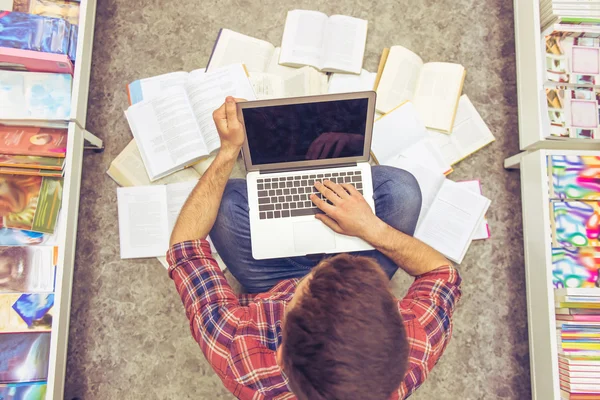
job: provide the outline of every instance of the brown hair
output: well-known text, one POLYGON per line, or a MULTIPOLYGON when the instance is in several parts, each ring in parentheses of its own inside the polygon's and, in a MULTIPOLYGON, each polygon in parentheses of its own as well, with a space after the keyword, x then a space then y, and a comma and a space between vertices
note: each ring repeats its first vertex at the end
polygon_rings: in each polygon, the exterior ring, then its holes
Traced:
POLYGON ((298 302, 287 314, 283 328, 283 346, 282 351, 283 369, 288 377, 290 387, 300 400, 350 399, 388 399, 393 391, 397 390, 404 377, 408 356, 408 344, 402 319, 399 312, 397 301, 390 292, 388 279, 374 259, 343 254, 327 259, 317 268, 298 302))

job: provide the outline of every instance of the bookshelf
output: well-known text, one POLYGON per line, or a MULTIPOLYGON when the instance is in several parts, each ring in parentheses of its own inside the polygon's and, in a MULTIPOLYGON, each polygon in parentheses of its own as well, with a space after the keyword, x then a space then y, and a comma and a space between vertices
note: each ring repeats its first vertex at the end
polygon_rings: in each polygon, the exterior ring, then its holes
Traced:
POLYGON ((58 246, 59 250, 56 274, 54 311, 51 338, 46 399, 64 399, 64 393, 71 299, 71 292, 74 266, 83 154, 84 148, 102 149, 103 142, 85 129, 93 42, 96 7, 96 0, 81 0, 80 7, 79 28, 76 55, 76 60, 72 86, 71 111, 68 126, 68 134, 66 160, 64 171, 63 198, 62 207, 52 244, 58 246))
POLYGON ((600 139, 582 139, 553 137, 549 138, 545 137, 544 132, 545 128, 549 122, 547 116, 548 110, 543 85, 545 74, 544 50, 541 35, 539 0, 514 0, 515 39, 519 125, 519 142, 521 151, 527 151, 539 149, 600 150, 600 139))

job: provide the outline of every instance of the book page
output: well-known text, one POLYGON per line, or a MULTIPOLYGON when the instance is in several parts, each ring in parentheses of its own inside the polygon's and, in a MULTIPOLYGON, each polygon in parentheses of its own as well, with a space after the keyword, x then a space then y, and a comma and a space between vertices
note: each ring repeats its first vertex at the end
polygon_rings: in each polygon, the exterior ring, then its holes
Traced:
POLYGON ((181 71, 138 80, 137 80, 128 85, 129 99, 131 105, 136 104, 143 100, 151 100, 163 94, 165 90, 175 87, 183 87, 188 77, 188 73, 181 71))
POLYGON ((170 233, 169 228, 166 186, 161 185, 157 186, 147 186, 124 188, 117 188, 120 247, 120 254, 122 259, 131 258, 144 258, 164 256, 168 250, 170 233))
MULTIPOLYGON (((488 239, 490 236, 489 226, 488 225, 487 218, 484 217, 481 222, 476 228, 473 234, 472 240, 479 240, 488 239)), ((473 180, 469 181, 465 181, 455 182, 470 191, 478 194, 482 194, 481 188, 481 184, 479 180, 473 180)))
POLYGON ((125 113, 148 173, 149 179, 153 181, 176 169, 182 168, 192 161, 208 153, 193 112, 184 90, 180 88, 174 88, 155 99, 141 102, 130 107, 125 113))
POLYGON ((400 155, 400 157, 405 158, 412 161, 412 162, 420 164, 434 171, 443 175, 446 175, 452 172, 452 167, 446 161, 434 142, 430 139, 426 137, 405 149, 400 155))
POLYGON ((193 112, 205 142, 208 152, 212 152, 220 147, 220 140, 212 115, 213 111, 220 107, 224 103, 226 96, 231 96, 248 100, 255 100, 256 98, 246 72, 241 64, 234 64, 217 70, 200 75, 195 79, 189 79, 186 85, 186 89, 193 112))
POLYGON ((458 162, 487 145, 493 142, 495 138, 467 96, 463 95, 460 99, 453 129, 450 135, 431 130, 428 130, 428 135, 434 142, 444 156, 445 160, 452 165, 458 162))
POLYGON ((463 188, 455 182, 446 180, 440 189, 435 199, 421 224, 417 227, 414 237, 422 241, 437 250, 451 260, 457 263, 461 262, 471 241, 474 232, 489 207, 490 202, 487 198, 463 188))
POLYGON ((168 214, 169 230, 168 228, 169 238, 179 215, 180 211, 193 189, 197 185, 198 181, 183 182, 166 185, 167 197, 168 214))
POLYGON ((320 70, 323 68, 323 40, 326 30, 326 26, 328 18, 325 14, 316 11, 296 10, 288 11, 282 41, 280 58, 279 59, 280 64, 291 66, 302 66, 307 65, 312 66, 320 70))
POLYGON ((333 15, 328 19, 325 30, 325 37, 322 49, 323 70, 331 72, 344 72, 360 74, 363 63, 367 34, 368 21, 362 19, 339 15, 333 15))
POLYGON ((390 49, 377 89, 377 96, 376 109, 383 113, 387 113, 403 102, 413 99, 415 91, 423 63, 419 56, 407 49, 401 46, 394 46, 390 49))
POLYGON ((458 64, 444 63, 428 63, 423 66, 419 79, 415 93, 414 100, 415 107, 427 127, 433 129, 449 133, 452 129, 460 95, 462 91, 465 68, 458 64))
POLYGON ((107 173, 119 186, 129 187, 130 186, 145 186, 153 184, 164 184, 198 180, 200 176, 194 168, 188 168, 175 172, 153 182, 151 182, 146 170, 140 153, 134 138, 125 148, 111 163, 107 173))
POLYGON ((426 137, 426 131, 423 123, 418 116, 412 103, 407 102, 374 122, 372 142, 372 152, 380 165, 386 165, 397 157, 411 146, 422 140, 426 137))
POLYGON ((444 175, 438 172, 432 170, 427 167, 406 158, 398 158, 395 162, 395 167, 408 171, 414 176, 418 183, 421 190, 422 202, 419 218, 417 224, 417 229, 424 219, 433 203, 438 192, 446 179, 444 175))
POLYGON ((268 99, 281 98, 285 96, 284 82, 284 78, 270 73, 252 73, 249 79, 257 99, 259 100, 268 99))
MULTIPOLYGON (((298 69, 296 68, 289 67, 279 64, 281 49, 280 47, 276 47, 270 60, 265 72, 267 73, 276 75, 281 77, 286 78, 296 73, 298 69)), ((252 72, 250 75, 253 76, 252 72)))
POLYGON ((374 90, 375 81, 377 74, 369 72, 366 70, 362 69, 359 75, 339 73, 332 73, 329 79, 328 92, 329 94, 338 93, 347 93, 374 90))
POLYGON ((249 72, 265 72, 275 47, 271 43, 232 31, 228 29, 222 29, 216 43, 208 65, 206 69, 207 72, 212 72, 222 67, 234 64, 244 64, 249 72))

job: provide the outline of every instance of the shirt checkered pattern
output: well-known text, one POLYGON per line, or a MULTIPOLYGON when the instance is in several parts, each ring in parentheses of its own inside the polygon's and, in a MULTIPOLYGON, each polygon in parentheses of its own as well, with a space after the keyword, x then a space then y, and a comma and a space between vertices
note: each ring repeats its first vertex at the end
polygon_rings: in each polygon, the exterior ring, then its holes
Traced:
MULTIPOLYGON (((275 352, 282 339, 281 324, 287 302, 291 300, 299 279, 283 280, 265 294, 237 296, 231 288, 213 257, 208 242, 203 239, 176 244, 168 251, 169 275, 174 281, 189 320, 191 332, 207 359, 226 387, 238 398, 251 400, 270 399, 284 400, 296 398, 287 385, 288 381, 276 361, 275 352)), ((421 385, 441 356, 451 337, 452 325, 451 317, 456 303, 461 295, 460 287, 461 279, 454 266, 444 266, 416 278, 403 299, 397 303, 405 325, 409 344, 409 363, 407 372, 401 385, 391 398, 404 399, 421 385)))

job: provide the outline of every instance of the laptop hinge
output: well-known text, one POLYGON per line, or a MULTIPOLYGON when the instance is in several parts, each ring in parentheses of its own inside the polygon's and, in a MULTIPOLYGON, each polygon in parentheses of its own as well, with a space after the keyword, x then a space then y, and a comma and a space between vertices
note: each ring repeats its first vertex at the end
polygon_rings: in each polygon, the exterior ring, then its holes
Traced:
POLYGON ((320 167, 314 166, 299 167, 287 168, 259 171, 258 170, 259 174, 267 174, 274 173, 289 172, 309 170, 322 169, 329 169, 349 167, 356 167, 358 162, 348 162, 350 163, 345 163, 328 166, 324 166, 320 167))

